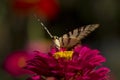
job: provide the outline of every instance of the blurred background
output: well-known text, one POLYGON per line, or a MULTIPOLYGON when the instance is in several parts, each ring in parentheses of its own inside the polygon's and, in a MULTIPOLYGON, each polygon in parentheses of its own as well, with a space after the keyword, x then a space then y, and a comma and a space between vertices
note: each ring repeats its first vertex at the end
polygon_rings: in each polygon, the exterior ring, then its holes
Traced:
POLYGON ((85 25, 98 23, 100 26, 97 30, 92 33, 81 42, 84 44, 86 44, 92 48, 96 48, 100 50, 102 54, 106 57, 107 61, 104 65, 110 68, 111 70, 112 77, 117 80, 120 80, 120 27, 120 5, 120 1, 118 0, 0 0, 0 80, 25 80, 26 78, 26 73, 30 74, 29 72, 25 72, 20 68, 26 65, 25 61, 31 57, 29 56, 33 53, 30 52, 36 50, 43 52, 48 52, 51 44, 51 40, 49 36, 40 24, 40 21, 42 21, 52 34, 60 36, 69 31, 81 26, 85 25), (31 54, 28 55, 28 51, 31 54))

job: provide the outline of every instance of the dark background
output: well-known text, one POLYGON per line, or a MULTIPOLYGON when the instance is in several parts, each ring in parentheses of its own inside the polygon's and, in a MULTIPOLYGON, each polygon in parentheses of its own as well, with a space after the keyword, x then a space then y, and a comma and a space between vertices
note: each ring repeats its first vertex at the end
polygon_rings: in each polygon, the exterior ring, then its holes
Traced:
MULTIPOLYGON (((52 20, 48 20, 44 22, 47 27, 53 35, 57 35, 60 36, 65 33, 75 28, 85 25, 97 23, 100 24, 100 27, 83 40, 83 44, 87 44, 88 45, 92 48, 96 48, 100 50, 102 54, 106 57, 107 61, 105 64, 106 66, 110 68, 112 73, 115 77, 118 80, 120 79, 120 53, 120 6, 120 1, 118 0, 60 0, 58 1, 60 6, 60 7, 58 15, 53 19, 52 20)), ((18 15, 15 15, 13 11, 11 9, 9 5, 9 1, 5 0, 0 0, 0 67, 1 65, 0 72, 0 80, 21 80, 23 79, 19 78, 16 79, 8 74, 3 68, 3 63, 7 55, 14 50, 23 49, 27 42, 31 41, 32 40, 37 40, 46 39, 50 40, 50 38, 46 32, 41 28, 39 22, 35 19, 33 15, 27 16, 22 17, 18 15)))

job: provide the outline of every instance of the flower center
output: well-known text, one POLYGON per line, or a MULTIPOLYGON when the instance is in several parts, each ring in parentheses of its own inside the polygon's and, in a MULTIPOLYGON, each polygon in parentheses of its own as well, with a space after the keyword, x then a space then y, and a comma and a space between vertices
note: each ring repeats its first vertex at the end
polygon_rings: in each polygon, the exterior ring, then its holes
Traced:
POLYGON ((68 59, 66 60, 72 59, 73 51, 59 51, 61 52, 57 52, 53 55, 54 57, 54 58, 58 59, 59 58, 63 58, 68 59))
POLYGON ((21 57, 18 62, 18 66, 21 68, 25 66, 26 66, 26 61, 24 57, 21 57))

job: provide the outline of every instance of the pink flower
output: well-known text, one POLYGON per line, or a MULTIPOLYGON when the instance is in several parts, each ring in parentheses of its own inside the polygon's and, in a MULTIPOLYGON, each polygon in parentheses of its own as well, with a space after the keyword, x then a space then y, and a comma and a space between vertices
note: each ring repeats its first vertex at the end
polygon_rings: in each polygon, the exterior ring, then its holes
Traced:
POLYGON ((21 76, 25 74, 30 74, 32 73, 26 70, 22 68, 25 67, 27 63, 25 62, 28 60, 33 57, 31 56, 33 55, 26 53, 28 52, 22 51, 17 51, 15 52, 14 52, 7 56, 4 63, 4 69, 11 75, 16 77, 21 76))
POLYGON ((44 41, 46 40, 42 41, 38 41, 34 40, 36 41, 31 41, 27 43, 25 47, 27 52, 38 51, 40 51, 46 53, 50 51, 50 47, 51 45, 50 41, 44 41))
POLYGON ((103 66, 102 67, 102 63, 106 61, 104 57, 100 54, 98 50, 93 50, 87 47, 83 46, 76 46, 72 51, 68 51, 64 50, 57 51, 56 49, 53 49, 47 54, 42 53, 38 52, 37 53, 35 57, 27 62, 27 66, 25 68, 29 70, 34 72, 36 76, 40 76, 40 78, 38 79, 30 79, 33 80, 45 80, 49 77, 53 77, 54 79, 55 80, 108 80, 108 74, 110 71, 109 69, 103 66))

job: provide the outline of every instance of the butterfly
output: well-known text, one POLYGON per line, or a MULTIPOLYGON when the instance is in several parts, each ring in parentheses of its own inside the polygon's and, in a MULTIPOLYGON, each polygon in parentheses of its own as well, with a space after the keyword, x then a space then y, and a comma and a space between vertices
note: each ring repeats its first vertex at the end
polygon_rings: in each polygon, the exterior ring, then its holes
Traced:
POLYGON ((93 24, 84 26, 77 28, 72 31, 68 32, 69 33, 62 35, 64 36, 59 37, 57 36, 53 36, 41 21, 41 24, 50 36, 53 40, 53 42, 55 46, 58 50, 61 48, 67 48, 68 49, 78 44, 81 44, 81 40, 84 38, 93 31, 100 26, 98 25, 100 24, 93 24))

